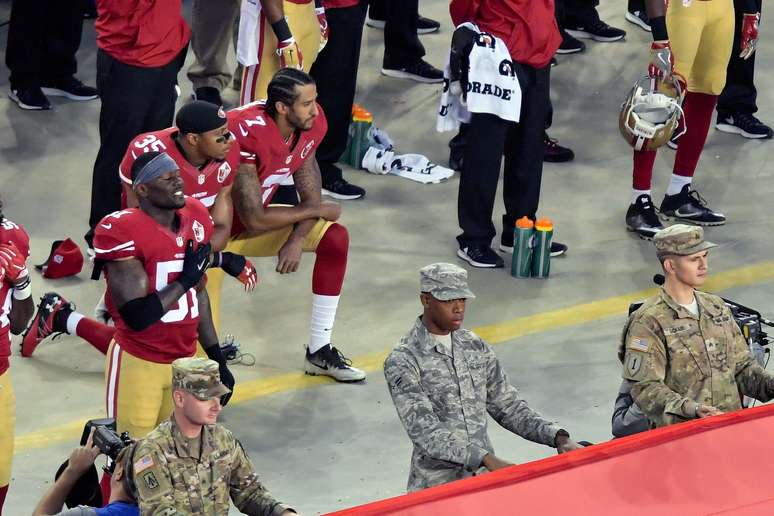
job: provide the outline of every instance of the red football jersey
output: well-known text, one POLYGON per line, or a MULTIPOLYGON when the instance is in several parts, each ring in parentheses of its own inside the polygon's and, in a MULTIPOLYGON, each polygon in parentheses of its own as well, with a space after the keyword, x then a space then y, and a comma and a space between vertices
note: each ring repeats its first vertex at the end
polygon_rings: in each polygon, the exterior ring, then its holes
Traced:
MULTIPOLYGON (((0 374, 2 374, 9 368, 10 344, 10 321, 9 317, 12 306, 12 295, 13 291, 11 283, 4 279, 0 281, 0 309, 0 374)), ((3 219, 0 223, 0 244, 4 244, 13 243, 25 257, 29 257, 29 237, 23 227, 7 219, 3 219)))
MULTIPOLYGON (((265 111, 265 101, 257 101, 231 110, 227 114, 229 127, 240 147, 240 157, 241 163, 255 164, 261 185, 263 206, 267 206, 281 183, 299 169, 306 160, 320 144, 327 131, 327 122, 322 109, 318 104, 319 115, 315 118, 312 128, 307 131, 299 131, 297 139, 293 138, 286 143, 274 121, 265 111)), ((245 229, 235 212, 232 227, 232 235, 238 234, 245 229)))
MULTIPOLYGON (((166 152, 177 164, 184 182, 184 193, 188 196, 200 200, 209 210, 213 205, 217 195, 223 188, 232 184, 239 164, 239 146, 237 142, 233 143, 224 161, 209 160, 200 168, 194 166, 188 162, 181 152, 174 139, 178 132, 177 128, 172 127, 163 130, 145 133, 138 136, 131 142, 119 167, 119 175, 122 181, 131 187, 131 168, 133 163, 142 153, 150 151, 166 152)), ((122 207, 126 207, 125 193, 122 188, 122 207)))
MULTIPOLYGON (((186 206, 177 211, 180 221, 178 233, 174 233, 162 226, 138 208, 134 208, 115 212, 103 218, 95 228, 94 247, 97 259, 112 261, 134 258, 142 262, 148 278, 148 294, 158 291, 175 281, 182 270, 185 247, 189 239, 193 239, 196 247, 210 240, 213 230, 212 220, 203 204, 194 199, 186 198, 186 206)), ((178 358, 191 356, 195 353, 198 334, 199 311, 195 288, 189 289, 178 301, 177 305, 168 311, 161 320, 141 331, 134 331, 125 324, 112 300, 109 284, 105 298, 107 307, 116 325, 115 340, 130 354, 156 363, 170 363, 178 358)))

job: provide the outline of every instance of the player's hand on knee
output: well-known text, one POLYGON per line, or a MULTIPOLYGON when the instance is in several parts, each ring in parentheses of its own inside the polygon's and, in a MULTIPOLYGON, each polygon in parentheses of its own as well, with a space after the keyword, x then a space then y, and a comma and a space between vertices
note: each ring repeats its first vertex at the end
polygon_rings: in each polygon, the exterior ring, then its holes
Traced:
POLYGON ((342 210, 340 204, 333 202, 326 201, 319 204, 319 217, 329 221, 336 221, 340 218, 342 210))
POLYGON ((743 22, 740 39, 740 52, 739 57, 744 60, 748 59, 753 55, 756 50, 759 37, 759 27, 760 13, 743 14, 743 22))
POLYGON ((278 262, 276 271, 282 274, 296 272, 298 268, 303 250, 303 242, 299 239, 289 239, 281 248, 278 254, 278 262))
POLYGON ((259 281, 255 267, 251 262, 241 255, 229 252, 219 252, 213 254, 213 262, 212 267, 220 267, 229 275, 238 279, 244 285, 245 291, 250 292, 254 290, 259 281))

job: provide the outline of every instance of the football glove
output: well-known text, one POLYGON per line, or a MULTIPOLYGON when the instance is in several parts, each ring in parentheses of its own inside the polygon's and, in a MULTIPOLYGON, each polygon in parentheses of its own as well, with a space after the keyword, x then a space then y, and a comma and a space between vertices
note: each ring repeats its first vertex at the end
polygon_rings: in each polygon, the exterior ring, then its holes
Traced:
POLYGON ((283 40, 278 43, 276 53, 279 59, 279 64, 280 68, 295 68, 301 70, 303 69, 303 59, 301 51, 295 39, 291 35, 291 37, 283 40))
POLYGON ((221 267, 227 274, 238 279, 244 286, 245 292, 252 292, 258 283, 257 271, 251 262, 241 255, 228 252, 215 253, 213 267, 221 267))
POLYGON ((0 269, 3 269, 5 278, 12 283, 16 284, 24 281, 29 275, 26 265, 26 258, 12 242, 5 244, 0 244, 0 269))
POLYGON ((195 251, 193 245, 193 240, 189 239, 185 251, 182 271, 176 280, 187 290, 198 284, 208 268, 211 249, 210 242, 204 245, 200 245, 195 251))
POLYGON ((647 74, 651 77, 663 80, 673 74, 674 68, 674 61, 670 44, 668 40, 652 42, 650 49, 650 61, 647 74))
POLYGON ((743 14, 743 22, 740 39, 740 52, 739 57, 744 60, 748 59, 753 55, 756 50, 759 37, 759 27, 760 13, 756 13, 752 14, 743 14))
POLYGON ((207 354, 208 358, 218 363, 220 379, 223 384, 232 391, 224 395, 220 398, 221 405, 224 406, 228 403, 233 393, 235 383, 235 379, 229 369, 227 364, 227 360, 223 353, 220 344, 216 343, 208 348, 204 348, 205 353, 207 354))
POLYGON ((326 16, 324 7, 316 7, 315 10, 320 29, 320 43, 319 50, 321 51, 326 45, 329 39, 330 31, 326 16))

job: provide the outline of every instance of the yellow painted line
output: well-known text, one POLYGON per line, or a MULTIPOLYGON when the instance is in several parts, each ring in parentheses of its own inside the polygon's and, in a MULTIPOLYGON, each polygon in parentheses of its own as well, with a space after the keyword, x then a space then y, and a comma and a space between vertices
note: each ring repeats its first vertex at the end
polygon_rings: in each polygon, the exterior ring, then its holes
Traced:
MULTIPOLYGON (((625 315, 630 302, 646 299, 657 291, 656 287, 627 294, 517 318, 500 323, 472 328, 476 333, 489 343, 493 345, 511 341, 522 336, 579 325, 625 315)), ((270 395, 322 385, 331 384, 332 380, 324 377, 314 377, 294 372, 240 383, 229 405, 239 404, 270 395)), ((716 292, 738 287, 774 280, 774 261, 768 261, 715 274, 704 285, 704 290, 716 292)), ((84 423, 90 417, 86 416, 80 420, 16 436, 15 443, 15 452, 47 447, 65 441, 74 442, 80 437, 84 423)), ((389 349, 356 357, 353 362, 360 368, 370 373, 380 371, 389 349)))

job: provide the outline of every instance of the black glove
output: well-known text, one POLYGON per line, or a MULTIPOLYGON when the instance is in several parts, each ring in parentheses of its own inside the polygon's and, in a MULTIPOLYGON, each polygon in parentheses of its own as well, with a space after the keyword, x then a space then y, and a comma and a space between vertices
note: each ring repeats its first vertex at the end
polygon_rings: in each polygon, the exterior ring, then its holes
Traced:
POLYGON ((468 27, 463 26, 456 29, 453 34, 452 39, 449 62, 450 76, 450 92, 455 95, 461 95, 464 101, 466 98, 466 91, 468 83, 469 61, 469 56, 476 39, 477 33, 468 27))
POLYGON ((232 391, 231 393, 226 394, 221 397, 221 405, 224 406, 228 403, 232 395, 235 384, 235 380, 232 374, 228 368, 227 361, 221 350, 220 345, 216 343, 217 344, 204 349, 208 357, 212 360, 216 361, 219 365, 219 374, 222 383, 232 391))
POLYGON ((233 277, 239 277, 245 266, 246 262, 246 258, 242 255, 229 252, 219 252, 215 254, 215 258, 212 267, 220 267, 228 274, 233 277))
POLYGON ((194 251, 193 244, 193 240, 189 239, 185 250, 185 254, 182 271, 176 280, 187 290, 197 285, 206 271, 209 264, 209 259, 211 251, 211 244, 199 245, 198 249, 194 251))

